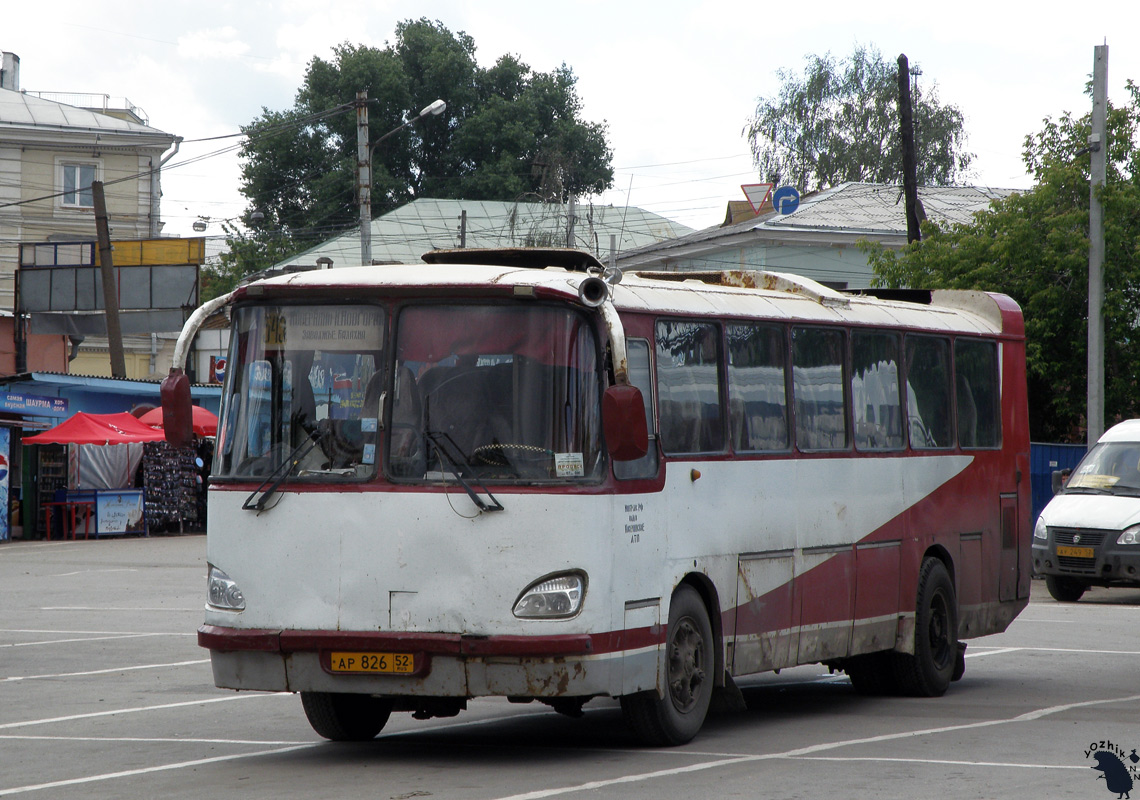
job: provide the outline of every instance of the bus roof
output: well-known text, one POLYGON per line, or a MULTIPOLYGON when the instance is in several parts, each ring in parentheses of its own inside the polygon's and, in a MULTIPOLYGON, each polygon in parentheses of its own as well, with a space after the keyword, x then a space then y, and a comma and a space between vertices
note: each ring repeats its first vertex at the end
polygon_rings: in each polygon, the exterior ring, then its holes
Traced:
MULTIPOLYGON (((729 270, 718 272, 682 273, 626 272, 610 294, 618 311, 685 315, 754 318, 807 322, 826 322, 997 335, 1021 335, 1025 332, 1017 303, 1003 295, 978 291, 940 290, 904 293, 927 302, 877 297, 872 293, 840 292, 799 276, 755 270, 729 270)), ((327 293, 350 292, 355 295, 372 289, 411 292, 426 290, 521 293, 578 300, 578 285, 588 276, 583 270, 552 266, 537 268, 467 263, 431 263, 427 264, 354 267, 298 272, 254 282, 236 293, 235 298, 263 296, 313 296, 327 293)))

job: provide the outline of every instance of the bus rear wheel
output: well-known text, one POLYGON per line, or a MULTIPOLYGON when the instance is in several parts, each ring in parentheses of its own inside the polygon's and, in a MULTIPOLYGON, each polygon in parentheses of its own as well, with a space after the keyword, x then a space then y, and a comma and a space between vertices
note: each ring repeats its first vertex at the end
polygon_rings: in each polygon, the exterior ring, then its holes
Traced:
POLYGON ((367 741, 373 739, 384 727, 392 711, 394 701, 369 695, 317 692, 301 692, 303 709, 312 728, 321 736, 332 741, 367 741))
POLYGON ((945 693, 955 673, 959 656, 957 604, 953 584, 944 564, 936 558, 928 558, 923 562, 919 577, 916 610, 914 654, 894 653, 893 657, 895 678, 899 691, 905 695, 935 697, 945 693))
POLYGON ((672 746, 686 743, 696 736, 706 718, 714 687, 715 644, 707 610, 699 594, 691 586, 681 586, 674 594, 671 602, 666 642, 667 683, 665 697, 659 697, 655 690, 621 697, 621 705, 626 722, 644 743, 659 746, 672 746))

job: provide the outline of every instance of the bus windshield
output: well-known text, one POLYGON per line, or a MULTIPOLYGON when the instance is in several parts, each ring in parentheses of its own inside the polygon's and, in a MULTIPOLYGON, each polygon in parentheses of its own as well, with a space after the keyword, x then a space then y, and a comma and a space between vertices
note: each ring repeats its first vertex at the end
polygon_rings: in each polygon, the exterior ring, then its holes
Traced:
POLYGON ((405 308, 398 318, 395 336, 395 369, 392 404, 389 467, 393 478, 429 481, 471 477, 483 481, 539 481, 592 479, 600 476, 602 467, 600 387, 596 339, 588 319, 565 307, 501 305, 424 304, 405 308))
POLYGON ((370 479, 382 470, 393 480, 429 482, 463 481, 522 482, 591 480, 600 477, 603 465, 600 408, 601 387, 596 338, 588 318, 568 308, 536 305, 415 304, 398 311, 393 343, 386 342, 387 310, 369 305, 281 305, 243 306, 235 309, 228 379, 213 473, 216 478, 255 479, 287 472, 290 479, 334 481, 370 479))
POLYGON ((235 308, 230 358, 213 474, 220 478, 263 478, 274 473, 292 455, 299 459, 293 473, 298 477, 328 479, 362 478, 374 475, 378 461, 376 440, 385 333, 385 311, 369 305, 266 305, 235 308))

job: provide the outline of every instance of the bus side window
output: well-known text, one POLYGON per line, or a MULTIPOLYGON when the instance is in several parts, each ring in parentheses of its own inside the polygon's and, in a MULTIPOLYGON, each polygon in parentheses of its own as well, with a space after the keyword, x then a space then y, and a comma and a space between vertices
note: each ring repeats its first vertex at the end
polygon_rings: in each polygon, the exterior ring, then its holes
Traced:
POLYGON ((656 477, 658 470, 658 460, 657 439, 654 422, 652 397, 653 386, 648 341, 643 339, 628 339, 627 344, 627 359, 630 383, 638 388, 642 394, 649 431, 649 447, 646 455, 639 459, 632 461, 613 463, 614 476, 620 479, 640 479, 656 477))
POLYGON ((731 441, 734 449, 741 452, 774 451, 786 450, 789 445, 788 416, 786 389, 786 347, 783 327, 761 325, 729 325, 727 329, 729 402, 731 441))
POLYGON ((846 449, 850 440, 844 386, 844 333, 840 330, 820 328, 792 328, 793 383, 796 441, 801 450, 827 450, 846 449))
POLYGON ((906 401, 907 429, 911 447, 916 450, 952 447, 950 399, 950 367, 949 340, 939 337, 913 335, 906 337, 906 401))
POLYGON ((1001 425, 998 407, 999 400, 996 343, 986 341, 974 341, 960 338, 956 340, 954 349, 956 384, 956 404, 960 447, 966 448, 984 448, 1001 446, 1001 425))
POLYGON ((721 452, 724 448, 724 423, 720 399, 719 346, 719 330, 715 324, 682 321, 660 320, 656 326, 656 355, 661 444, 666 453, 721 452))
POLYGON ((862 451, 900 450, 904 442, 902 430, 899 370, 900 342, 897 334, 875 331, 855 331, 852 335, 853 372, 851 380, 854 419, 855 447, 862 451))

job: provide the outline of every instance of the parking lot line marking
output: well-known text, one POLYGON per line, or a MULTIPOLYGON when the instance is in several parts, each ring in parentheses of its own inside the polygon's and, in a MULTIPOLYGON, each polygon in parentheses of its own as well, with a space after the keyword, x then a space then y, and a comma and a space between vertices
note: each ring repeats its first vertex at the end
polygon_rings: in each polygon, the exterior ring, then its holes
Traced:
POLYGON ((745 755, 669 769, 623 776, 564 787, 556 787, 497 798, 494 800, 535 800, 595 790, 617 785, 637 783, 739 764, 781 759, 799 760, 817 753, 849 746, 878 743, 1030 721, 1077 708, 1140 701, 1139 695, 1077 702, 1038 709, 1014 717, 894 733, 818 744, 779 753, 745 755))
POLYGON ((314 744, 315 743, 292 740, 252 740, 173 737, 136 737, 56 736, 17 734, 0 734, 0 740, 37 741, 131 743, 215 744, 257 746, 276 746, 314 744))
POLYGON ((1024 768, 1039 770, 1066 770, 1087 771, 1090 767, 1082 765, 1033 764, 1029 763, 976 761, 917 758, 898 758, 869 756, 865 757, 805 756, 791 759, 801 761, 856 762, 884 762, 910 764, 918 763, 935 765, 989 767, 1024 768))
POLYGON ((1020 651, 1024 648, 1016 647, 1010 647, 1006 648, 1000 648, 991 650, 968 652, 965 654, 965 658, 972 658, 991 655, 997 655, 1020 651))
POLYGON ((1071 653, 1082 654, 1121 655, 1126 655, 1133 656, 1140 655, 1140 651, 1127 651, 1113 650, 1091 649, 1058 648, 1040 647, 1033 647, 1031 648, 1017 648, 1024 650, 1033 650, 1041 652, 1071 653))
POLYGON ((133 607, 112 607, 106 606, 102 607, 84 606, 57 606, 55 607, 40 607, 39 610, 44 611, 89 611, 106 612, 110 611, 123 612, 177 612, 181 613, 192 612, 200 612, 204 609, 198 606, 194 607, 149 608, 133 607))
POLYGON ((270 693, 245 693, 228 696, 187 701, 149 706, 126 708, 57 717, 0 724, 0 730, 7 730, 38 725, 135 713, 179 708, 245 699, 265 697, 293 697, 290 693, 284 692, 280 693, 272 692, 270 693))
POLYGON ((29 680, 59 678, 84 677, 88 676, 151 669, 185 666, 209 663, 210 659, 203 659, 165 663, 112 668, 79 672, 22 676, 12 676, 0 679, 0 682, 11 682, 29 680))
POLYGON ((977 650, 965 653, 965 657, 970 658, 991 655, 997 655, 1015 652, 1046 652, 1080 654, 1117 655, 1140 656, 1140 651, 1070 648, 1062 648, 1031 646, 1020 646, 983 650, 977 650))
POLYGON ((98 573, 131 572, 135 572, 139 570, 132 568, 109 568, 105 569, 100 569, 82 570, 65 573, 52 574, 45 577, 68 577, 78 575, 98 573))
POLYGON ((79 630, 57 629, 6 629, 0 628, 0 633, 33 633, 79 635, 124 635, 135 634, 177 636, 197 636, 196 632, 177 631, 173 632, 117 631, 105 630, 79 630))
POLYGON ((153 773, 194 767, 268 755, 282 754, 316 746, 316 742, 300 745, 296 745, 251 753, 227 755, 195 760, 82 777, 5 789, 0 789, 0 797, 69 786, 73 786, 153 773))
POLYGON ((158 633, 133 633, 129 634, 123 634, 77 638, 49 640, 42 641, 9 643, 0 644, 0 648, 28 647, 34 646, 112 640, 151 637, 165 635, 158 633))

